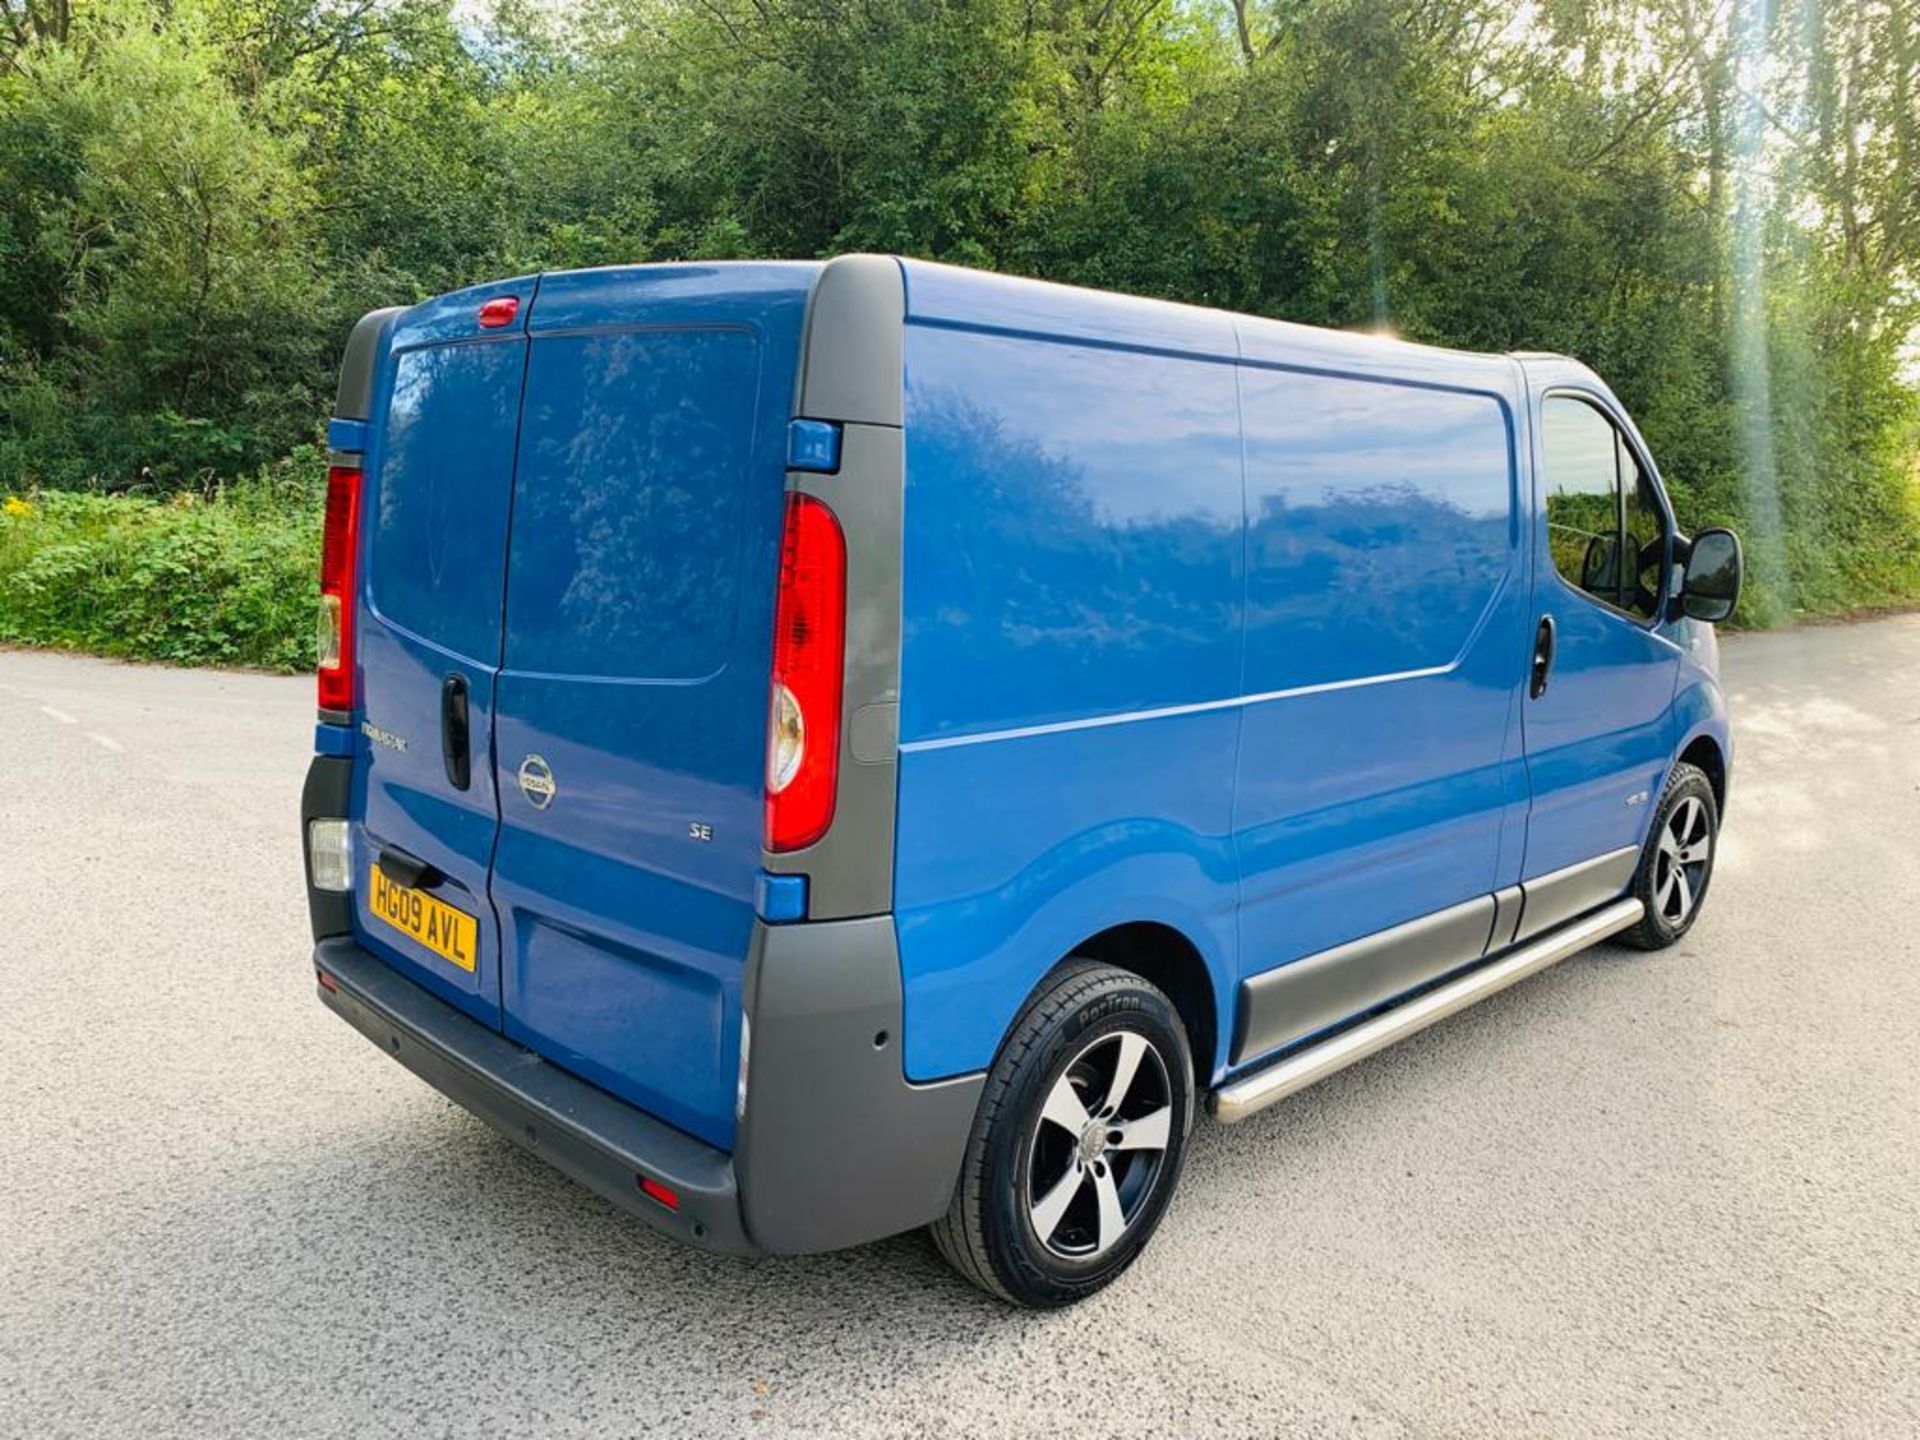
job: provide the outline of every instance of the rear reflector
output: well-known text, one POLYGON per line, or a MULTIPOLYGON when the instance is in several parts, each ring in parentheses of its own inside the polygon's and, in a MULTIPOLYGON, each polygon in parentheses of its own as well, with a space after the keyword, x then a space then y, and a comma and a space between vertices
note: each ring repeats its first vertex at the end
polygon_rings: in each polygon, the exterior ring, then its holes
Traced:
POLYGON ((361 482, 361 470, 356 466, 334 466, 329 468, 325 506, 317 645, 318 703, 322 710, 350 711, 355 705, 354 662, 354 604, 361 482))
POLYGON ((480 308, 478 317, 480 326, 484 328, 501 328, 512 324, 517 314, 520 299, 516 296, 503 296, 486 301, 480 308))
POLYGON ((317 982, 321 988, 331 993, 338 993, 338 982, 329 974, 323 970, 316 969, 317 982))
POLYGON ((640 1189, 647 1195, 670 1210, 677 1211, 680 1207, 680 1198, 676 1192, 661 1182, 646 1176, 637 1176, 640 1189))
POLYGON ((826 504, 814 496, 796 493, 788 495, 776 606, 766 782, 766 845, 770 851, 791 851, 813 844, 827 831, 834 814, 843 680, 846 589, 846 547, 839 523, 826 504))

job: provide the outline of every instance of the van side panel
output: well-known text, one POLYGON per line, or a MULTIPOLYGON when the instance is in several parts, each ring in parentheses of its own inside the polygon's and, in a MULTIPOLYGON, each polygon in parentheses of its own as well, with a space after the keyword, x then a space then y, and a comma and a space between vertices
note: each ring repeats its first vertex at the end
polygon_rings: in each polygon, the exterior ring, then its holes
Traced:
POLYGON ((1247 679, 1249 691, 1343 684, 1451 665, 1464 655, 1519 560, 1515 469, 1507 410, 1491 395, 1396 383, 1392 379, 1249 367, 1242 368, 1249 521, 1247 679))
MULTIPOLYGON (((1527 618, 1518 476, 1510 406, 1492 394, 1394 382, 1390 374, 1336 376, 1251 366, 1242 369, 1250 522, 1246 725, 1240 755, 1235 817, 1242 879, 1241 952, 1248 975, 1470 902, 1485 905, 1476 933, 1454 947, 1417 944, 1364 980, 1355 965, 1349 1016, 1482 953, 1491 923, 1490 892, 1518 877, 1501 873, 1503 832, 1523 825, 1524 765, 1512 712, 1525 669, 1527 618)), ((1329 1022, 1323 1008, 1282 1000, 1253 1037, 1253 1054, 1329 1022)))
MULTIPOLYGON (((992 314, 997 277, 971 277, 909 265, 901 742, 896 888, 909 1079, 932 1079, 986 1066, 1033 983, 1078 942, 1113 924, 1150 918, 1174 926, 1200 947, 1222 997, 1233 963, 1232 771, 1240 716, 1216 703, 1236 695, 1240 670, 1243 516, 1237 407, 1232 363, 970 329, 951 322, 913 323, 937 282, 958 313, 992 314)), ((1152 338, 1178 342, 1177 323, 1152 338)))

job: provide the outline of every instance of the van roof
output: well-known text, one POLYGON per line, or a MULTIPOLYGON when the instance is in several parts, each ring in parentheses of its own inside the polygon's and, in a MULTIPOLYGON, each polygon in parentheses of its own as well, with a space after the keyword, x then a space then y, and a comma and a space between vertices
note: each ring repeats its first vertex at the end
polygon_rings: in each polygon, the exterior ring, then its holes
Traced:
POLYGON ((1388 364, 1399 374, 1438 382, 1502 388, 1512 381, 1512 357, 1435 347, 1384 335, 1330 329, 1163 300, 1090 289, 919 260, 900 259, 906 279, 907 318, 920 323, 1053 337, 1211 358, 1341 368, 1388 364))
MULTIPOLYGON (((1408 341, 1393 335, 1334 329, 1167 300, 1095 289, 899 256, 886 256, 902 269, 909 322, 974 330, 1050 337, 1118 348, 1133 348, 1221 360, 1343 369, 1388 366, 1399 375, 1436 383, 1503 389, 1511 382, 1515 362, 1552 363, 1586 369, 1572 357, 1545 351, 1475 352, 1408 341)), ((598 267, 610 276, 622 270, 669 268, 695 275, 736 275, 745 283, 798 279, 807 284, 838 268, 871 263, 874 257, 847 255, 823 261, 681 261, 635 266, 598 267)), ((398 327, 409 341, 431 338, 437 323, 456 314, 464 318, 476 300, 492 293, 530 289, 549 277, 586 275, 594 271, 549 272, 463 289, 397 313, 398 327)))

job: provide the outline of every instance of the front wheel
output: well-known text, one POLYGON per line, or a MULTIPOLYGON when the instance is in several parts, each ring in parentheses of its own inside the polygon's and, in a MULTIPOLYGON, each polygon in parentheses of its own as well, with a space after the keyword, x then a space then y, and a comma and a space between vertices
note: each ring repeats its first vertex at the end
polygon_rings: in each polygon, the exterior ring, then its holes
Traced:
POLYGON ((1641 900, 1646 910, 1640 923, 1620 936, 1623 942, 1644 950, 1663 949, 1677 942, 1693 924, 1705 899, 1717 852, 1718 814, 1713 788, 1703 771, 1683 761, 1675 765, 1656 811, 1630 893, 1641 900))
POLYGON ((1164 994, 1136 974, 1077 960, 1064 967, 1023 1011, 989 1075, 951 1209, 931 1230, 938 1248, 958 1272, 988 1292, 1021 1305, 1053 1308, 1088 1296, 1114 1280, 1137 1256, 1157 1226, 1177 1182, 1194 1107, 1191 1053, 1178 1013, 1164 994))

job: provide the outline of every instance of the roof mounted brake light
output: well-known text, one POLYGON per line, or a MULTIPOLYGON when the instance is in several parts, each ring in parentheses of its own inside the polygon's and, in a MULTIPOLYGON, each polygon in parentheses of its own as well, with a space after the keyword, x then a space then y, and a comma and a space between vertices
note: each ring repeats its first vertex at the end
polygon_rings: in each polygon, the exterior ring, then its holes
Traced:
POLYGON ((520 302, 518 296, 510 295, 493 298, 483 303, 479 311, 479 325, 483 328, 501 328, 512 324, 516 317, 520 302))

